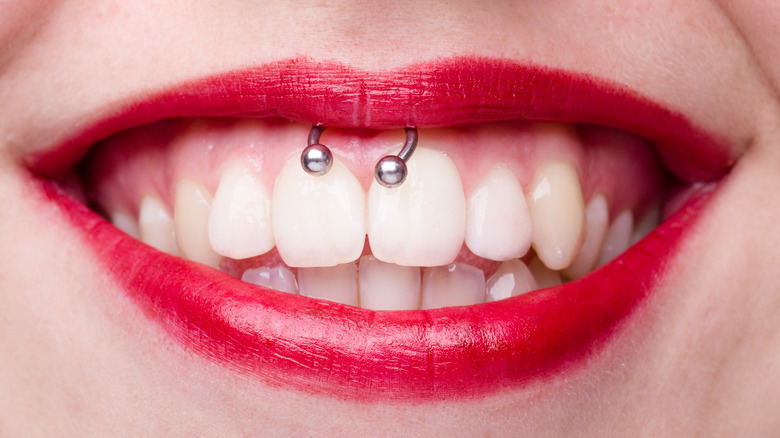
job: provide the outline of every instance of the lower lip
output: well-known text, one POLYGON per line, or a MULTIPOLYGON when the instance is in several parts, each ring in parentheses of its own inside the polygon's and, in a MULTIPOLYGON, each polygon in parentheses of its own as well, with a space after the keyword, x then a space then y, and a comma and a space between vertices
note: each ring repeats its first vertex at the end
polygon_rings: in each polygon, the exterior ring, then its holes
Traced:
POLYGON ((571 372, 583 359, 600 351, 620 326, 627 323, 663 276, 684 239, 712 197, 711 193, 698 196, 619 258, 578 281, 505 300, 480 305, 420 311, 378 312, 257 287, 196 263, 161 253, 124 234, 49 181, 35 180, 43 201, 58 205, 68 223, 79 232, 95 258, 131 298, 157 320, 162 328, 192 351, 242 373, 248 374, 270 385, 343 398, 364 400, 395 399, 414 400, 479 397, 535 379, 571 372))

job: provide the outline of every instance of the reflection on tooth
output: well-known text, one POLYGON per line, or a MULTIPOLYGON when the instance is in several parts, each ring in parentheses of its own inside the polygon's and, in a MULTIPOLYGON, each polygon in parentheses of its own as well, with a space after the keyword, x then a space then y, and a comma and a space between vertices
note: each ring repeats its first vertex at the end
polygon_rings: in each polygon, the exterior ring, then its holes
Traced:
POLYGON ((577 255, 571 265, 567 268, 564 271, 568 277, 575 279, 585 275, 593 269, 598 259, 601 248, 609 223, 609 214, 607 202, 603 195, 598 194, 590 201, 585 210, 586 222, 586 228, 585 239, 577 255))
POLYGON ((599 258, 598 266, 604 265, 625 251, 629 247, 633 228, 633 217, 631 212, 627 210, 617 216, 609 228, 606 234, 599 258))
POLYGON ((208 226, 210 243, 216 253, 236 259, 242 259, 262 254, 272 249, 274 245, 270 213, 271 203, 268 191, 251 173, 248 168, 232 167, 223 173, 212 203, 208 226))
POLYGON ((367 309, 378 310, 411 310, 418 309, 420 305, 420 290, 421 279, 419 267, 401 266, 383 262, 372 256, 367 255, 360 258, 359 276, 360 306, 367 309))
POLYGON ((297 294, 298 288, 295 276, 290 270, 281 266, 276 267, 260 267, 247 269, 242 275, 241 280, 253 284, 275 290, 297 294))
POLYGON ((130 236, 136 239, 140 239, 140 231, 138 225, 133 217, 121 211, 117 210, 110 214, 110 220, 113 225, 130 236))
POLYGON ((583 240, 584 222, 584 204, 577 170, 569 163, 554 161, 546 164, 536 175, 528 201, 533 227, 533 245, 538 256, 550 269, 559 270, 564 268, 572 262, 583 240))
POLYGON ((462 247, 465 231, 465 198, 459 174, 452 160, 442 152, 424 148, 418 148, 407 164, 408 168, 408 177, 400 187, 386 188, 373 181, 368 196, 368 237, 374 256, 385 262, 408 266, 433 266, 446 264, 454 260, 462 247))
POLYGON ((550 270, 539 258, 534 258, 529 264, 528 266, 535 279, 539 289, 544 289, 554 287, 562 284, 563 282, 560 273, 557 271, 550 270))
POLYGON ((476 304, 484 301, 485 293, 485 281, 483 271, 473 266, 461 263, 454 263, 446 266, 431 267, 425 270, 422 282, 422 309, 429 309, 453 306, 463 306, 476 304))
POLYGON ((174 218, 176 242, 182 254, 186 258, 214 267, 218 266, 221 257, 212 250, 209 242, 208 231, 208 221, 212 196, 204 187, 197 183, 188 179, 182 179, 175 185, 174 218))
POLYGON ((179 250, 175 240, 174 221, 164 204, 159 200, 152 196, 145 196, 141 202, 139 210, 139 217, 140 239, 145 243, 159 250, 172 255, 179 255, 179 250))
POLYGON ((502 261, 522 257, 530 249, 532 233, 530 216, 522 187, 512 171, 504 166, 497 166, 478 184, 468 199, 467 223, 465 239, 466 244, 473 253, 487 259, 502 261))
POLYGON ((648 210, 636 226, 631 239, 631 244, 633 245, 646 236, 660 224, 660 209, 657 205, 648 210))
POLYGON ((332 266, 357 260, 364 247, 366 230, 365 219, 365 193, 357 179, 342 162, 335 157, 330 171, 323 176, 309 175, 301 167, 298 155, 285 164, 277 179, 273 192, 272 211, 274 238, 280 255, 287 265, 297 267, 332 266))
POLYGON ((298 282, 300 294, 305 296, 319 298, 355 306, 359 305, 358 304, 357 263, 348 263, 332 267, 310 267, 298 269, 298 282))
POLYGON ((504 299, 519 295, 537 289, 538 286, 530 270, 521 260, 516 259, 504 262, 492 276, 487 280, 485 302, 495 301, 504 299))

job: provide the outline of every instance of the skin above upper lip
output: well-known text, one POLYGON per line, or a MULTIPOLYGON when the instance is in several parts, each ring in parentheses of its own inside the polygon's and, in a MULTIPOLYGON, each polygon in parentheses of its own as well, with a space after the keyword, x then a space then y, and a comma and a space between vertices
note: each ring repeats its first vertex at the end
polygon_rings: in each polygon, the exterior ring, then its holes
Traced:
MULTIPOLYGON (((187 347, 271 384, 351 398, 423 399, 478 396, 574 367, 606 341, 658 284, 685 236, 706 204, 707 195, 699 197, 615 261, 578 281, 494 303, 423 311, 379 312, 258 288, 201 265, 156 251, 125 235, 66 194, 55 183, 38 178, 36 186, 43 198, 60 206, 67 221, 82 234, 92 252, 124 290, 187 347)), ((723 141, 696 128, 683 117, 617 85, 583 75, 492 59, 457 58, 441 62, 415 65, 387 73, 368 73, 337 64, 296 59, 190 82, 131 105, 65 142, 27 160, 31 170, 52 176, 71 166, 92 142, 129 127, 169 117, 206 116, 273 116, 330 126, 379 128, 444 126, 511 119, 520 119, 602 124, 634 132, 655 142, 668 165, 681 177, 694 180, 720 178, 734 161, 723 141)))

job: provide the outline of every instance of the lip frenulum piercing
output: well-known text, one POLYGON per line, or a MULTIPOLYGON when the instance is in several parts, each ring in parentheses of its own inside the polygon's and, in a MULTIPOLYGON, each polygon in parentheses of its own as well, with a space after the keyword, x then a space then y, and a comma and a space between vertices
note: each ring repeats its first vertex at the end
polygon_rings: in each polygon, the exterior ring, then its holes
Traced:
MULTIPOLYGON (((416 149, 418 138, 417 130, 413 128, 405 128, 406 140, 402 149, 398 155, 390 155, 382 157, 375 166, 375 178, 378 183, 387 188, 397 187, 403 183, 407 175, 407 168, 406 163, 416 149)), ((324 175, 332 168, 333 157, 329 148, 319 142, 321 135, 326 127, 314 125, 309 132, 307 146, 303 151, 301 157, 301 166, 307 173, 318 176, 324 175)))

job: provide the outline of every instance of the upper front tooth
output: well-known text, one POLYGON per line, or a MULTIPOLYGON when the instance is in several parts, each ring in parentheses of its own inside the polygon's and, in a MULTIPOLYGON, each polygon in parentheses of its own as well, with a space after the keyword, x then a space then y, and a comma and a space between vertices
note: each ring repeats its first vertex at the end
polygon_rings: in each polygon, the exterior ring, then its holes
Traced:
POLYGON ((242 167, 232 167, 223 173, 212 203, 208 227, 211 246, 219 254, 236 259, 241 259, 259 255, 271 250, 274 246, 271 218, 271 203, 268 191, 252 174, 250 169, 242 167))
POLYGON ((467 246, 474 254, 488 259, 502 261, 520 257, 526 254, 531 244, 532 231, 531 220, 522 187, 512 171, 502 165, 494 168, 477 186, 469 197, 465 241, 467 246))
POLYGON ((330 172, 322 176, 310 175, 303 170, 296 155, 283 168, 276 181, 273 192, 272 212, 274 239, 280 255, 287 265, 297 267, 331 266, 354 261, 361 255, 364 246, 366 230, 365 219, 365 194, 358 180, 342 162, 335 158, 330 172))
POLYGON ((598 194, 589 202, 585 210, 586 222, 586 231, 584 241, 577 255, 571 265, 565 269, 565 273, 570 277, 576 279, 586 274, 592 270, 596 264, 609 223, 609 213, 607 201, 603 195, 598 194))
POLYGON ((212 195, 201 185, 188 179, 182 179, 175 186, 174 215, 176 242, 183 256, 189 259, 214 267, 219 264, 220 256, 213 251, 209 242, 208 225, 212 195))
POLYGON ((528 199, 533 225, 533 245, 539 258, 551 269, 559 270, 568 266, 575 257, 583 239, 584 203, 577 171, 571 164, 559 161, 552 161, 543 166, 536 176, 528 199))
POLYGON ((631 211, 626 210, 616 217, 606 233, 599 258, 598 266, 602 266, 616 257, 626 250, 630 245, 633 228, 633 216, 631 211))
POLYGON ((145 196, 142 200, 140 205, 139 214, 140 237, 143 242, 159 250, 172 255, 179 255, 179 250, 175 241, 174 221, 164 204, 153 196, 145 196))
POLYGON ((447 264, 453 261, 462 247, 465 231, 465 198, 459 174, 452 160, 443 152, 419 147, 407 164, 408 176, 400 187, 386 188, 374 181, 371 186, 368 197, 368 236, 373 254, 382 261, 409 266, 434 266, 447 264))

